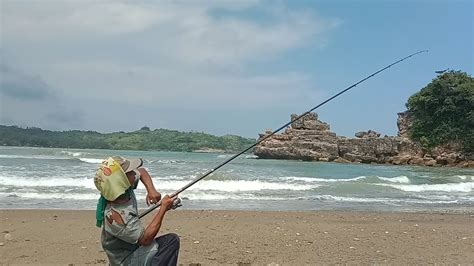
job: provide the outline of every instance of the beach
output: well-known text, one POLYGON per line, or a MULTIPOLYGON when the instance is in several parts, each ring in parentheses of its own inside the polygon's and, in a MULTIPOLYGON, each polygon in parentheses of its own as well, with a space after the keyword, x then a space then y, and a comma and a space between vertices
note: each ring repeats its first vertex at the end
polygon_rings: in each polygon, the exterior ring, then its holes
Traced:
MULTIPOLYGON (((181 193, 183 207, 168 213, 159 234, 176 233, 181 236, 180 265, 303 265, 326 264, 474 264, 474 169, 438 168, 266 160, 257 160, 251 157, 242 157, 181 193)), ((92 179, 102 159, 118 151, 11 147, 0 147, 0 244, 0 264, 59 264, 63 265, 108 264, 100 242, 101 229, 95 226, 95 208, 99 194, 92 179)), ((143 158, 157 189, 162 195, 172 193, 215 165, 229 158, 229 154, 140 151, 120 151, 121 155, 130 158, 143 158)), ((140 210, 147 207, 145 203, 146 190, 140 183, 135 192, 140 210)), ((148 224, 153 214, 144 217, 144 223, 148 224)))
MULTIPOLYGON (((297 212, 287 211, 236 211, 178 210, 167 213, 159 234, 176 233, 181 236, 181 247, 178 264, 188 265, 192 264, 213 265, 229 264, 276 265, 294 265, 331 263, 366 264, 380 263, 401 264, 470 264, 474 263, 474 213, 449 214, 445 213, 433 213, 318 211, 297 212)), ((107 264, 107 258, 100 245, 100 228, 95 227, 95 215, 94 211, 68 210, 0 210, 2 236, 0 250, 0 264, 107 264)), ((146 225, 152 217, 153 213, 144 218, 146 225)))

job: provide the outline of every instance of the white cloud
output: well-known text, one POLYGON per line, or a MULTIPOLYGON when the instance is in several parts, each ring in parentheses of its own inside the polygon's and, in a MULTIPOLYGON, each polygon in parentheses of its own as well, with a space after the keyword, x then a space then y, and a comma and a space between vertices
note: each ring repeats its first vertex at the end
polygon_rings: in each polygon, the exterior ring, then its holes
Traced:
POLYGON ((106 38, 111 35, 120 35, 135 39, 137 33, 150 36, 138 38, 144 43, 137 43, 137 48, 144 48, 162 56, 188 63, 229 65, 251 60, 265 58, 288 50, 311 44, 312 38, 340 24, 338 19, 323 19, 304 11, 294 12, 282 12, 278 9, 264 8, 270 20, 262 23, 257 20, 235 16, 221 17, 213 16, 212 12, 219 8, 226 10, 235 10, 248 7, 253 4, 258 8, 263 8, 254 1, 208 1, 201 5, 168 1, 157 4, 113 1, 21 2, 6 1, 4 5, 2 29, 6 43, 18 41, 48 42, 59 43, 64 42, 93 41, 106 38))
POLYGON ((91 62, 63 65, 52 65, 42 71, 56 74, 47 81, 59 88, 69 87, 68 96, 80 99, 86 99, 91 98, 119 103, 138 104, 151 106, 170 107, 183 104, 188 107, 208 109, 227 109, 244 108, 248 109, 267 108, 278 102, 284 105, 285 102, 301 98, 304 93, 311 88, 314 81, 310 76, 299 73, 289 73, 265 75, 204 75, 200 72, 186 73, 184 77, 179 69, 166 69, 138 66, 110 64, 103 62, 91 62))
POLYGON ((119 34, 133 32, 143 30, 157 22, 160 16, 151 10, 136 5, 118 2, 98 1, 66 1, 62 2, 56 1, 4 1, 2 9, 3 22, 2 30, 7 38, 22 40, 48 40, 55 38, 85 37, 90 34, 119 34))
POLYGON ((87 99, 95 103, 102 101, 109 103, 144 105, 148 107, 174 108, 178 106, 223 112, 244 108, 248 110, 270 109, 274 106, 296 105, 309 94, 320 95, 312 89, 315 85, 314 79, 308 74, 283 68, 275 72, 265 70, 271 64, 285 64, 278 59, 281 55, 305 47, 323 47, 327 41, 326 33, 339 25, 339 19, 324 18, 306 10, 291 10, 281 5, 276 7, 260 1, 224 1, 211 0, 195 2, 179 1, 140 2, 136 1, 2 1, 2 53, 6 62, 14 67, 32 75, 41 77, 60 98, 66 99, 69 105, 78 104, 77 108, 87 109, 87 99), (256 14, 248 15, 249 9, 256 14))

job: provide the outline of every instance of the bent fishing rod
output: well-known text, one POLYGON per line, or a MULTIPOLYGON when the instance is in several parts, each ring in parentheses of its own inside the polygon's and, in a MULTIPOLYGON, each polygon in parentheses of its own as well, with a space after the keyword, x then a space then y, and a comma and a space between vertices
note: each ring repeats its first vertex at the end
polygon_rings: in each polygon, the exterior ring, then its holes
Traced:
MULTIPOLYGON (((169 196, 174 197, 178 195, 196 183, 213 173, 217 170, 235 159, 246 152, 260 144, 291 124, 301 119, 308 114, 313 111, 337 97, 353 88, 371 78, 391 67, 414 56, 424 52, 428 52, 428 50, 422 50, 415 53, 411 54, 388 65, 371 74, 357 82, 353 84, 331 97, 316 106, 315 106, 279 128, 270 133, 259 140, 254 144, 233 156, 229 158, 214 168, 210 169, 200 176, 194 179, 183 187, 169 196)), ((145 211, 139 215, 139 219, 143 217, 157 208, 161 206, 161 201, 156 204, 145 211)))

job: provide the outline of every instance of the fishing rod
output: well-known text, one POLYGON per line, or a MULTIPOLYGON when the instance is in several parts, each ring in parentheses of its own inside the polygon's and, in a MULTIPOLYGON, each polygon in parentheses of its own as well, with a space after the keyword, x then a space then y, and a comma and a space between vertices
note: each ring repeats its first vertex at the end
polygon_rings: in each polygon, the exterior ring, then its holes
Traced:
MULTIPOLYGON (((261 143, 274 135, 291 124, 299 120, 311 112, 318 108, 342 94, 380 73, 393 66, 407 59, 424 52, 428 52, 428 50, 422 50, 415 53, 409 55, 392 63, 377 71, 371 74, 357 82, 353 84, 331 97, 314 107, 310 109, 284 125, 262 138, 254 144, 245 149, 237 154, 229 158, 214 168, 210 169, 200 176, 196 178, 172 194, 171 193, 170 197, 174 197, 178 195, 193 185, 211 174, 217 170, 246 152, 255 147, 261 143)), ((145 211, 139 215, 139 219, 143 217, 157 208, 161 206, 161 201, 156 204, 145 211)))

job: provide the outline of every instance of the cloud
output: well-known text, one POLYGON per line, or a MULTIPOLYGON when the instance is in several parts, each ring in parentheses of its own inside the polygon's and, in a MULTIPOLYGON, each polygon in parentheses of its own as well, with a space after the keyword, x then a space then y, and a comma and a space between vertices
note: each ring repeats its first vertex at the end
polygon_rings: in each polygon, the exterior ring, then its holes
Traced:
POLYGON ((51 91, 46 84, 41 78, 28 75, 17 70, 11 68, 4 64, 0 64, 0 92, 3 96, 20 99, 29 100, 40 100, 54 96, 51 91))
MULTIPOLYGON (((4 6, 3 30, 6 42, 25 41, 63 43, 67 44, 85 41, 91 42, 128 35, 135 41, 134 48, 171 60, 176 60, 181 63, 230 65, 267 58, 287 50, 310 45, 318 40, 311 40, 330 30, 341 24, 339 19, 324 19, 306 11, 290 11, 279 8, 265 6, 257 1, 205 1, 199 4, 175 1, 164 1, 157 4, 146 2, 94 1, 76 2, 21 2, 5 1, 4 6), (261 12, 264 20, 239 16, 241 10, 252 6, 261 12), (217 15, 225 11, 230 15, 217 15)), ((131 42, 119 39, 114 45, 121 46, 120 41, 131 42)))
MULTIPOLYGON (((322 17, 312 11, 288 8, 279 2, 258 1, 223 1, 211 0, 198 2, 184 1, 88 1, 36 2, 2 1, 2 51, 6 62, 10 62, 25 72, 38 74, 50 93, 66 103, 70 111, 54 106, 62 112, 51 110, 35 118, 61 125, 83 116, 85 125, 96 124, 93 112, 98 112, 110 105, 128 108, 122 120, 133 119, 133 106, 139 106, 151 111, 184 108, 217 113, 227 116, 239 110, 270 110, 275 107, 294 110, 303 103, 322 93, 314 89, 317 85, 312 75, 286 67, 282 57, 300 49, 323 49, 327 43, 327 33, 335 29, 341 23, 339 19, 322 17), (272 70, 274 64, 284 67, 272 70)), ((105 120, 99 123, 105 128, 113 123, 105 120)), ((18 91, 9 91, 10 98, 18 91)), ((171 116, 168 121, 178 121, 171 116)), ((22 105, 25 111, 31 108, 22 105)), ((17 112, 27 112, 18 108, 17 112)))
POLYGON ((216 64, 220 65, 237 64, 241 62, 256 61, 276 55, 288 50, 294 49, 308 45, 311 39, 338 25, 338 21, 320 19, 308 13, 276 13, 268 17, 269 21, 264 23, 237 17, 219 18, 211 16, 205 11, 200 14, 170 21, 168 25, 174 29, 175 34, 170 34, 159 43, 163 49, 182 62, 204 64, 209 65, 216 64))
POLYGON ((65 105, 62 101, 65 100, 57 93, 39 76, 34 76, 17 69, 12 68, 5 63, 0 66, 0 100, 1 105, 0 114, 0 123, 5 124, 12 124, 30 126, 44 126, 50 128, 60 128, 64 126, 78 126, 82 124, 82 113, 79 109, 65 105))
POLYGON ((154 12, 155 10, 136 5, 112 1, 65 1, 61 2, 55 1, 40 1, 36 2, 30 1, 21 2, 15 1, 5 1, 2 3, 4 11, 2 13, 4 22, 3 27, 4 33, 8 38, 24 40, 46 40, 52 37, 56 38, 60 36, 67 37, 92 34, 120 34, 144 30, 157 21, 160 16, 154 12))
POLYGON ((47 113, 46 116, 47 119, 53 122, 53 124, 64 126, 74 127, 78 127, 82 126, 84 118, 82 117, 84 116, 83 112, 76 109, 72 110, 62 105, 58 105, 55 110, 47 113))
POLYGON ((309 75, 293 72, 263 75, 231 75, 222 73, 218 75, 205 75, 199 72, 187 72, 185 79, 180 69, 161 69, 157 67, 150 67, 110 64, 103 62, 91 62, 89 63, 74 63, 51 65, 45 70, 58 75, 51 81, 61 87, 69 86, 68 96, 77 99, 87 100, 94 99, 109 103, 124 104, 132 104, 150 106, 159 106, 163 108, 183 107, 213 110, 235 110, 241 108, 256 110, 273 106, 278 103, 279 106, 294 105, 310 92, 314 95, 322 95, 313 89, 316 81, 309 75))

